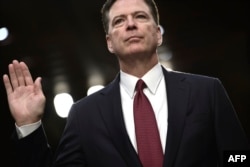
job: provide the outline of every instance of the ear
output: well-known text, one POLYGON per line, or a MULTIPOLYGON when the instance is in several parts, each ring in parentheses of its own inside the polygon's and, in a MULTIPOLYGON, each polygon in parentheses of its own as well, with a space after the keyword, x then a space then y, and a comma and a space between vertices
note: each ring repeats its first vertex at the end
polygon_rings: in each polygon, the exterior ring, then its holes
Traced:
POLYGON ((111 53, 115 53, 114 52, 111 40, 110 41, 110 36, 108 35, 106 35, 106 40, 108 49, 111 53))
POLYGON ((157 38, 158 42, 157 43, 159 47, 161 45, 163 40, 162 34, 161 30, 162 31, 159 25, 157 27, 157 38))

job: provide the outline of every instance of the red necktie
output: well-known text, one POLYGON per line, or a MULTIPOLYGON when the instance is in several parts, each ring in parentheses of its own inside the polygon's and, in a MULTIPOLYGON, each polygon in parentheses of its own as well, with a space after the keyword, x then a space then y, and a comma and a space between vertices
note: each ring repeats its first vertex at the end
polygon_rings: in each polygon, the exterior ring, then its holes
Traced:
POLYGON ((140 159, 143 165, 143 167, 162 167, 163 165, 163 152, 162 148, 158 129, 153 109, 149 101, 143 92, 143 90, 146 86, 143 80, 139 79, 136 85, 136 90, 137 92, 134 99, 134 116, 135 128, 137 145, 138 153, 140 159))

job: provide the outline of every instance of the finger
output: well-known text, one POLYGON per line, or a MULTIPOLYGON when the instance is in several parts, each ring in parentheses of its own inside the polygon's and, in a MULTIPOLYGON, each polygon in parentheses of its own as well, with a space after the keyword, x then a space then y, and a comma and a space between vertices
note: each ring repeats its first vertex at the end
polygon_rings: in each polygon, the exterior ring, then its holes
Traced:
POLYGON ((27 86, 28 85, 32 85, 34 82, 31 74, 27 66, 24 62, 20 62, 20 64, 24 78, 24 80, 27 86))
POLYGON ((10 82, 8 75, 4 74, 3 76, 3 80, 7 95, 8 95, 13 92, 13 89, 10 82))
POLYGON ((25 84, 24 78, 20 63, 16 60, 14 60, 13 63, 15 72, 17 77, 18 85, 20 86, 24 86, 25 84))
POLYGON ((10 84, 12 85, 13 89, 17 88, 18 86, 18 82, 16 74, 14 68, 13 64, 9 64, 8 68, 9 67, 10 84))

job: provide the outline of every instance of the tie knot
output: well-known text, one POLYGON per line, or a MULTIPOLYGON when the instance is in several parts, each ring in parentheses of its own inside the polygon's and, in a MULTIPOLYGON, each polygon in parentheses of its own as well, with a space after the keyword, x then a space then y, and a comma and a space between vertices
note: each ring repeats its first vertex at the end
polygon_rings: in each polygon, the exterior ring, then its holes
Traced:
POLYGON ((141 79, 140 79, 137 81, 136 88, 135 87, 136 91, 138 91, 143 90, 146 86, 145 82, 141 79))

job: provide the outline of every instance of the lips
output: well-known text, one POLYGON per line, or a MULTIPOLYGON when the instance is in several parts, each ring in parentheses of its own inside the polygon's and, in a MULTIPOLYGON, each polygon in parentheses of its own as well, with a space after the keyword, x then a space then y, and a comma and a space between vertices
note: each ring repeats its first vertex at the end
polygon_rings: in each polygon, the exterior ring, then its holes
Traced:
POLYGON ((131 36, 129 37, 124 41, 138 40, 142 38, 139 36, 131 36))

